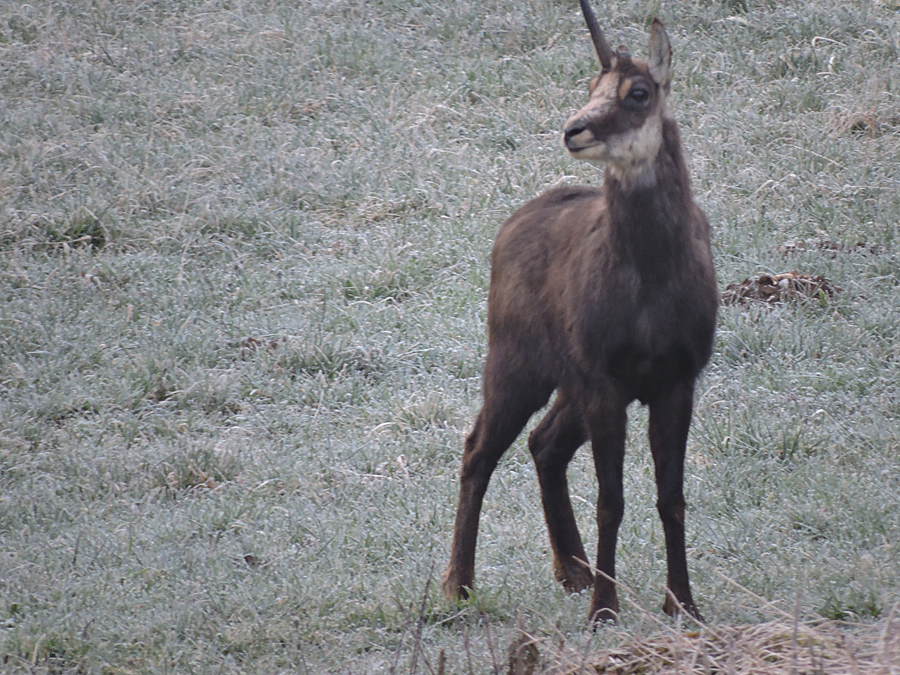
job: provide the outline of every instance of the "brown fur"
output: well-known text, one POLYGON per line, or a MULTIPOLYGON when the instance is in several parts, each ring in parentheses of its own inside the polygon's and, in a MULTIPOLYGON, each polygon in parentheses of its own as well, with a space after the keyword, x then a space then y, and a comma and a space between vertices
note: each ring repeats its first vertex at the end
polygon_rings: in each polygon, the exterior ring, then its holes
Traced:
POLYGON ((478 521, 485 489, 500 458, 530 418, 557 391, 555 402, 528 440, 535 462, 558 580, 571 592, 594 586, 590 615, 596 619, 614 619, 619 609, 614 582, 616 537, 623 510, 622 478, 627 404, 636 399, 650 407, 649 437, 656 468, 658 507, 666 538, 669 590, 663 607, 672 615, 681 607, 699 618, 689 587, 684 538, 683 464, 695 380, 711 354, 718 296, 705 217, 693 201, 676 125, 665 109, 670 49, 661 22, 655 21, 650 43, 655 73, 620 49, 613 67, 594 80, 590 103, 567 123, 565 141, 573 156, 608 162, 603 189, 580 186, 554 189, 525 204, 504 223, 494 245, 488 307, 489 348, 484 376, 484 404, 465 443, 458 509, 449 565, 442 585, 449 598, 465 597, 473 585, 478 521), (569 499, 565 469, 578 447, 590 439, 600 487, 597 512, 599 536, 595 578, 590 570, 569 499), (649 90, 649 101, 638 103, 627 96, 638 85, 649 90))

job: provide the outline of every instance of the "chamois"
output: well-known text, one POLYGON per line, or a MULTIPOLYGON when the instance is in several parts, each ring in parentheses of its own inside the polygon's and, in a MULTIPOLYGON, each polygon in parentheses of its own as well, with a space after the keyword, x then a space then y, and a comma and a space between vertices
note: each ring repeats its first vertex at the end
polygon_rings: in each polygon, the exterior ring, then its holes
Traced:
POLYGON ((555 188, 526 203, 502 225, 493 248, 488 305, 488 351, 483 378, 483 405, 463 450, 458 507, 449 563, 441 584, 449 599, 462 599, 473 587, 478 520, 489 480, 501 457, 533 415, 557 392, 554 404, 527 440, 538 478, 557 579, 572 593, 593 586, 590 619, 614 621, 620 611, 615 584, 615 546, 624 508, 622 479, 627 407, 634 399, 649 407, 649 436, 658 493, 657 508, 664 529, 667 558, 667 590, 662 610, 673 617, 682 610, 699 619, 689 583, 685 549, 683 467, 696 378, 711 356, 718 299, 707 219, 694 202, 676 123, 665 105, 670 88, 671 45, 662 22, 655 18, 650 28, 649 61, 633 60, 625 46, 611 51, 586 0, 580 2, 602 70, 590 83, 590 101, 565 123, 563 141, 571 157, 606 164, 603 189, 585 186, 555 188), (578 447, 590 438, 599 487, 596 577, 589 565, 573 514, 565 471, 578 447))

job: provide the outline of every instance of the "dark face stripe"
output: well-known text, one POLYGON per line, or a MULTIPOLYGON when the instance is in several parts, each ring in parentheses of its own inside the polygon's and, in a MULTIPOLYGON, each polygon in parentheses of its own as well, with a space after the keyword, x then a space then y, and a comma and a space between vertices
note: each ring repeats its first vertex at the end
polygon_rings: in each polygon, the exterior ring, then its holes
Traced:
POLYGON ((604 97, 594 98, 577 114, 576 118, 583 118, 587 129, 591 131, 595 139, 603 140, 641 127, 650 116, 655 114, 659 96, 658 87, 647 72, 643 72, 631 61, 630 73, 622 73, 615 70, 601 78, 596 78, 592 83, 592 93, 597 92, 604 97), (647 91, 648 97, 644 105, 629 99, 629 95, 636 87, 647 91), (617 81, 614 86, 608 79, 614 77, 617 81))

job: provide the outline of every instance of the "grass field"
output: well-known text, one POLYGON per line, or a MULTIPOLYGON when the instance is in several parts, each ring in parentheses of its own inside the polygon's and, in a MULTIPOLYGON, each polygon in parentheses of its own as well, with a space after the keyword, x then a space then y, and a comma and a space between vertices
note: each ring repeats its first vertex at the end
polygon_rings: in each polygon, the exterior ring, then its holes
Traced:
MULTIPOLYGON (((559 142, 563 123, 583 102, 596 64, 575 0, 409 2, 172 0, 141 2, 0 2, 0 671, 38 673, 262 673, 499 672, 519 622, 548 649, 579 653, 614 646, 673 625, 660 611, 666 566, 642 408, 632 407, 618 570, 627 600, 619 627, 586 633, 587 594, 567 596, 554 581, 536 479, 521 438, 496 471, 482 516, 475 599, 459 608, 442 600, 436 583, 446 562, 463 437, 480 404, 489 251, 498 226, 519 204, 553 185, 601 182, 600 170, 568 159, 559 142)), ((686 472, 689 560, 697 602, 711 624, 743 626, 787 615, 875 623, 900 610, 900 7, 895 0, 688 0, 679 3, 609 0, 596 8, 611 43, 645 55, 648 23, 657 14, 667 23, 675 54, 671 107, 680 123, 698 200, 710 219, 719 285, 790 270, 824 276, 840 289, 831 299, 722 307, 713 360, 699 384, 686 472)), ((596 482, 586 451, 570 467, 571 488, 587 546, 594 547, 596 482)))

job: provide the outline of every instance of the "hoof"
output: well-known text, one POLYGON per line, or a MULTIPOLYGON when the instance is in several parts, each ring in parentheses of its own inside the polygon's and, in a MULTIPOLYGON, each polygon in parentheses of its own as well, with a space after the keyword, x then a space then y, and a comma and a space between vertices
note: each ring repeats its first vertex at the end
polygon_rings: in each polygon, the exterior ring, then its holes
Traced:
POLYGON ((602 608, 591 613, 590 618, 590 622, 596 628, 603 625, 615 625, 617 622, 618 612, 608 608, 602 608))
POLYGON ((593 587, 595 582, 594 577, 588 567, 573 558, 568 565, 555 564, 555 577, 563 586, 567 593, 577 593, 589 588, 593 587))
POLYGON ((450 601, 454 602, 468 600, 470 589, 473 585, 471 581, 467 584, 464 584, 459 581, 457 576, 450 567, 443 573, 441 585, 444 596, 450 601))
POLYGON ((685 602, 678 602, 671 593, 667 592, 663 607, 663 611, 671 617, 675 618, 684 613, 700 623, 706 622, 693 601, 689 599, 685 602))
POLYGON ((595 588, 595 595, 592 601, 588 620, 596 625, 605 624, 616 624, 619 613, 619 604, 617 596, 614 591, 612 595, 601 596, 598 599, 595 588))

